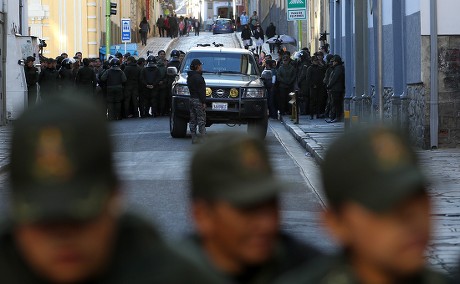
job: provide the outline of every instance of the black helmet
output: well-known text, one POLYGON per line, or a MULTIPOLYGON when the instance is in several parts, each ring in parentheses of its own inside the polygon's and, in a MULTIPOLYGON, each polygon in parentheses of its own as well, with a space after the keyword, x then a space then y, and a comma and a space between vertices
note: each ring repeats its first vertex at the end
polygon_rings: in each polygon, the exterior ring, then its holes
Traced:
POLYGON ((118 58, 114 58, 110 60, 110 66, 120 66, 120 60, 118 58))
POLYGON ((73 63, 74 65, 75 61, 73 58, 66 58, 61 62, 61 66, 67 69, 71 69, 72 65, 73 63))
POLYGON ((336 54, 333 58, 332 61, 337 62, 339 64, 343 64, 343 62, 340 56, 336 54))
POLYGON ((157 61, 156 57, 152 55, 150 55, 147 59, 146 61, 149 63, 156 63, 157 61))
POLYGON ((179 57, 180 56, 180 52, 177 50, 172 50, 170 56, 171 57, 179 57))

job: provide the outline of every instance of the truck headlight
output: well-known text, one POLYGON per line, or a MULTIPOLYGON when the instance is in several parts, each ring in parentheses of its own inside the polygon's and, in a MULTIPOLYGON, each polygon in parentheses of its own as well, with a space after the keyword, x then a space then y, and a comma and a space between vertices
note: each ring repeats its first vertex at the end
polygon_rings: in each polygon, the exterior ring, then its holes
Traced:
POLYGON ((265 96, 265 89, 263 88, 247 88, 244 92, 244 98, 264 98, 265 96))
POLYGON ((176 87, 175 85, 174 93, 179 96, 190 96, 190 94, 188 86, 184 85, 177 85, 176 87))
POLYGON ((237 98, 239 94, 238 89, 234 88, 233 87, 230 91, 230 97, 233 98, 237 98))

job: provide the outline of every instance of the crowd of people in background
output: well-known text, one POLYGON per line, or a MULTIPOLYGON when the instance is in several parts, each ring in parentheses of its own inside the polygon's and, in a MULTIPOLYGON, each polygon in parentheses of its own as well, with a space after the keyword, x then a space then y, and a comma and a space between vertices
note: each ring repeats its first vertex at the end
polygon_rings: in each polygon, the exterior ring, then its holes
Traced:
POLYGON ((200 21, 194 17, 185 17, 181 16, 179 17, 175 14, 164 17, 160 15, 156 22, 156 24, 158 31, 160 37, 167 37, 174 38, 182 36, 189 36, 191 31, 195 32, 195 36, 198 36, 200 31, 201 25, 200 21))
MULTIPOLYGON (((255 38, 255 46, 252 50, 259 68, 263 75, 268 94, 269 117, 275 119, 280 115, 291 114, 292 109, 289 104, 289 93, 297 91, 301 115, 309 115, 311 119, 324 119, 329 123, 341 122, 343 118, 343 105, 345 90, 345 69, 340 55, 331 55, 326 45, 312 55, 308 48, 304 48, 293 55, 279 44, 269 44, 270 54, 262 49, 265 39, 263 30, 257 22, 252 32, 250 24, 244 25, 241 35, 244 47, 249 50, 255 38), (276 52, 278 60, 274 60, 272 54, 276 52)), ((266 30, 265 35, 273 37, 276 33, 276 28, 271 22, 266 30)))
POLYGON ((155 55, 150 55, 146 58, 134 58, 129 52, 124 55, 117 53, 104 62, 98 58, 83 58, 82 53, 78 51, 72 59, 65 53, 55 58, 41 58, 41 72, 34 66, 35 58, 31 57, 27 58, 24 68, 29 92, 28 99, 29 107, 40 100, 45 100, 59 95, 78 96, 93 98, 101 107, 101 111, 107 115, 108 120, 119 120, 126 118, 168 116, 170 109, 170 90, 174 78, 166 74, 166 68, 172 66, 179 68, 181 62, 185 55, 183 51, 173 50, 170 55, 170 59, 166 60, 166 53, 163 49, 155 55))

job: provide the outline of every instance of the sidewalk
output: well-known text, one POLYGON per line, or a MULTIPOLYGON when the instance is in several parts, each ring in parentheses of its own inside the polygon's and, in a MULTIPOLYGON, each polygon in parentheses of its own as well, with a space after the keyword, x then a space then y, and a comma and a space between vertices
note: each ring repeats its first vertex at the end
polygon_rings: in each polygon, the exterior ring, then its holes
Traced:
MULTIPOLYGON (((433 232, 433 238, 427 252, 427 258, 429 263, 434 267, 451 273, 457 265, 460 258, 460 169, 459 165, 460 157, 460 149, 453 149, 442 149, 434 151, 428 150, 426 151, 422 150, 418 151, 422 167, 425 171, 432 182, 429 188, 429 192, 433 199, 433 219, 434 223, 433 232)), ((343 123, 328 124, 323 120, 311 120, 306 116, 300 116, 300 124, 295 124, 291 121, 289 116, 285 116, 281 118, 285 126, 295 138, 307 151, 307 155, 311 155, 318 163, 322 162, 326 150, 329 144, 343 132, 343 123)))
POLYGON ((169 54, 168 50, 172 43, 177 40, 177 38, 173 39, 169 37, 152 37, 147 39, 147 45, 142 47, 141 43, 138 43, 138 56, 141 57, 147 58, 147 52, 150 51, 155 56, 157 56, 158 51, 161 50, 165 50, 167 54, 167 58, 169 58, 169 54))

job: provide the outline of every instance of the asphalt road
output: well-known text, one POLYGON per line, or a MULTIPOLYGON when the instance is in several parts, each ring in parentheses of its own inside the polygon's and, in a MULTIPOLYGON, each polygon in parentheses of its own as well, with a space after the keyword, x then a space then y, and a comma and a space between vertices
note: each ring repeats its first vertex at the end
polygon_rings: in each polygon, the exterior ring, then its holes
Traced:
MULTIPOLYGON (((161 232, 171 240, 193 231, 193 224, 189 215, 189 180, 188 175, 190 158, 196 146, 191 144, 191 138, 179 139, 172 139, 169 133, 169 118, 157 118, 153 119, 130 119, 112 123, 113 138, 115 145, 115 159, 120 176, 123 183, 123 191, 127 200, 127 209, 137 211, 156 224, 161 232)), ((318 168, 313 159, 305 154, 305 152, 278 121, 271 121, 266 141, 276 173, 287 186, 282 196, 282 229, 323 249, 328 250, 334 248, 321 229, 318 216, 322 208, 322 201, 317 193, 318 188, 318 168)), ((224 131, 246 131, 246 126, 239 126, 231 127, 224 125, 214 125, 207 129, 209 136, 224 131)))

